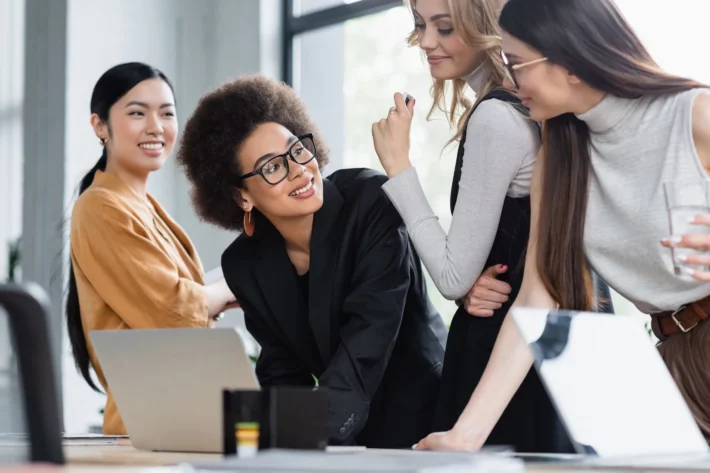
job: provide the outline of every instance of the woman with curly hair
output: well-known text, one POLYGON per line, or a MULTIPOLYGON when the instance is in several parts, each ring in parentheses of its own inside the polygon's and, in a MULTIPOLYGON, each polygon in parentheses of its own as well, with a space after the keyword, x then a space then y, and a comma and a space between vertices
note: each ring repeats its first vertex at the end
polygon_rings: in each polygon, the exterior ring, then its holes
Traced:
POLYGON ((202 219, 222 227, 243 232, 222 255, 222 267, 228 284, 244 310, 247 328, 263 348, 255 369, 261 385, 315 385, 328 391, 328 430, 331 443, 394 448, 409 447, 429 431, 440 380, 445 332, 443 321, 428 300, 421 264, 408 238, 403 221, 381 188, 387 177, 367 169, 343 169, 323 178, 320 170, 328 161, 328 150, 297 95, 287 85, 258 75, 235 79, 203 97, 187 123, 177 157, 193 186, 193 200, 202 219))

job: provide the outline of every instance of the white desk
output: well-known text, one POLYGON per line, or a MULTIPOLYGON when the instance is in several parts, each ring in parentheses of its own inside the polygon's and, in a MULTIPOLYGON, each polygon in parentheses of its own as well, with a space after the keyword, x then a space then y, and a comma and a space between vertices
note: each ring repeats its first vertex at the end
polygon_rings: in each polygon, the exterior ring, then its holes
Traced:
MULTIPOLYGON (((67 465, 59 471, 74 473, 101 472, 122 473, 182 473, 175 465, 186 462, 220 461, 223 455, 215 454, 170 453, 140 451, 133 448, 128 440, 122 440, 116 445, 80 446, 64 446, 67 465)), ((571 467, 567 466, 531 463, 526 466, 526 471, 544 473, 589 473, 590 468, 571 467)), ((638 473, 639 469, 595 469, 595 471, 602 471, 610 473, 638 473)), ((654 470, 654 473, 662 473, 662 470, 654 470)))

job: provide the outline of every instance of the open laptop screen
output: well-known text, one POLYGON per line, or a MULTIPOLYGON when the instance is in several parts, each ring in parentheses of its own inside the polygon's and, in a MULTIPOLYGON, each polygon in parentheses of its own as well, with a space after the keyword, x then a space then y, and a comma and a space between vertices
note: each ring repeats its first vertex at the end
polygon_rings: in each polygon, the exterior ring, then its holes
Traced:
POLYGON ((595 453, 602 457, 681 454, 707 452, 708 447, 681 395, 642 322, 635 318, 601 314, 514 308, 511 314, 524 339, 530 346, 535 357, 536 367, 565 426, 579 453, 595 453))

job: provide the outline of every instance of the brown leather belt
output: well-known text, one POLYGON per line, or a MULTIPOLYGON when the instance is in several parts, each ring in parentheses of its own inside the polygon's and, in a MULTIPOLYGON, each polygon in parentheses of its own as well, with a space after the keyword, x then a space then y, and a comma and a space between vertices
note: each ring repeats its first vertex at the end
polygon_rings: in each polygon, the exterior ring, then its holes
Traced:
POLYGON ((652 327, 658 338, 662 340, 673 334, 689 332, 691 330, 710 316, 710 296, 698 301, 685 305, 674 311, 669 311, 653 314, 652 319, 652 327))

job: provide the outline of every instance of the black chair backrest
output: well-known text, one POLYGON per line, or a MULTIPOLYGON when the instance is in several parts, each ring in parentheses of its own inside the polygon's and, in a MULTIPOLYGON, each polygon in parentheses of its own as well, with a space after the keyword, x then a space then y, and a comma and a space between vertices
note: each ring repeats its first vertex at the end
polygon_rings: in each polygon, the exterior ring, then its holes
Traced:
POLYGON ((8 285, 2 284, 0 288, 0 304, 7 313, 10 336, 16 354, 19 371, 20 390, 24 404, 25 421, 30 443, 29 461, 59 464, 64 463, 60 417, 56 378, 52 363, 48 321, 48 299, 45 292, 35 284, 20 286, 12 284, 8 285))

